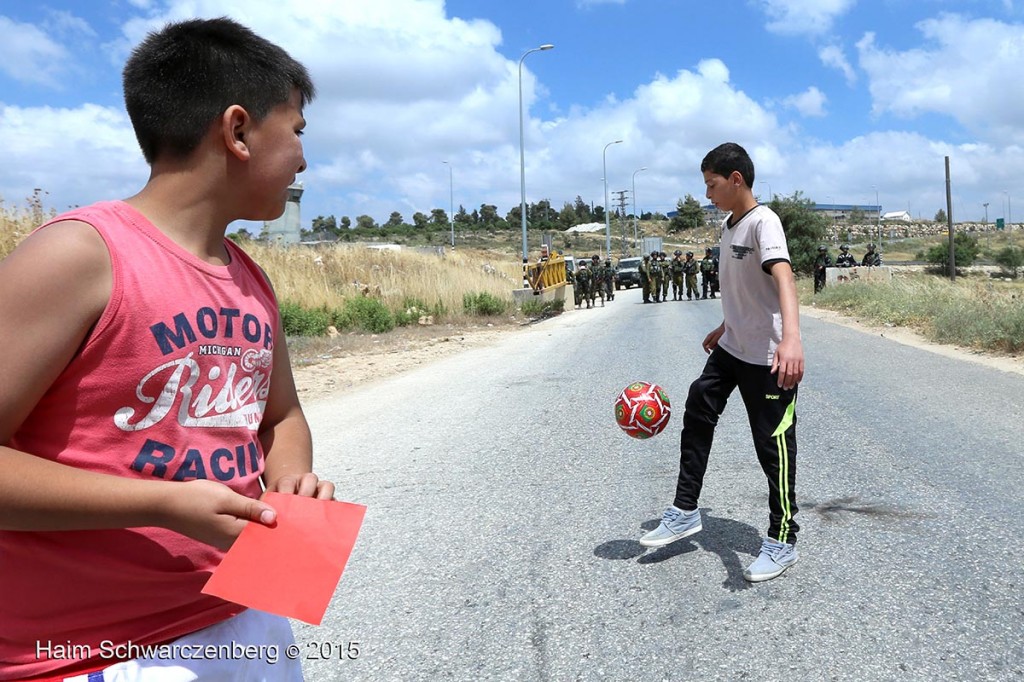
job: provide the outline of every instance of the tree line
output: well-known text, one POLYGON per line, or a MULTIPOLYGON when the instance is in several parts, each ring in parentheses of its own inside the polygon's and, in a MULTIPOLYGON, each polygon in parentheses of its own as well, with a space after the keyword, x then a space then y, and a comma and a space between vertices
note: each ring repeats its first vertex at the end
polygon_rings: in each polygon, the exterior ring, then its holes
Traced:
MULTIPOLYGON (((378 223, 371 215, 358 215, 354 221, 348 216, 320 215, 312 220, 309 230, 302 229, 302 239, 353 241, 390 234, 437 232, 450 230, 452 223, 458 231, 485 230, 489 231, 518 230, 521 226, 521 206, 515 205, 503 217, 495 205, 485 203, 470 211, 461 205, 451 221, 447 211, 441 208, 433 208, 428 214, 416 211, 408 222, 401 212, 393 211, 385 223, 378 223)), ((527 226, 529 230, 562 231, 578 225, 605 221, 605 208, 599 205, 591 206, 578 195, 573 202, 565 202, 561 210, 555 210, 548 198, 527 205, 527 226)), ((678 199, 676 212, 671 218, 658 212, 643 212, 638 216, 640 220, 667 220, 670 233, 705 226, 706 218, 704 210, 699 201, 688 193, 685 199, 678 199)), ((615 208, 608 217, 615 220, 632 220, 634 215, 615 208)))

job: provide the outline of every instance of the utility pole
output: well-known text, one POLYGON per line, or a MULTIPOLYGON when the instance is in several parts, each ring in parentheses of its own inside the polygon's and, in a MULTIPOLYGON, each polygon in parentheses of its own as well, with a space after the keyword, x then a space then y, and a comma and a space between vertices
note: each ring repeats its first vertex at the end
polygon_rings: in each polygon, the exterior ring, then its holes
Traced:
POLYGON ((945 163, 946 199, 947 207, 948 245, 949 276, 951 281, 955 282, 955 245, 953 219, 953 209, 951 195, 950 162, 949 157, 945 156, 945 163))
MULTIPOLYGON (((615 196, 618 203, 619 219, 622 235, 622 240, 620 244, 620 256, 626 255, 626 229, 625 212, 627 199, 626 196, 630 190, 621 190, 612 192, 615 196)), ((610 259, 610 249, 608 256, 610 259)))

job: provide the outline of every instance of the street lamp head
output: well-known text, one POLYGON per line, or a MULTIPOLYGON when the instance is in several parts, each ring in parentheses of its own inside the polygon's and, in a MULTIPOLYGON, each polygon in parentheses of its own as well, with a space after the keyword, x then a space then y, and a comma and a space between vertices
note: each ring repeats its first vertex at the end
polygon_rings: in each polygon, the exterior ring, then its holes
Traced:
POLYGON ((552 44, 545 44, 540 46, 538 49, 541 50, 549 50, 554 48, 555 46, 552 44))

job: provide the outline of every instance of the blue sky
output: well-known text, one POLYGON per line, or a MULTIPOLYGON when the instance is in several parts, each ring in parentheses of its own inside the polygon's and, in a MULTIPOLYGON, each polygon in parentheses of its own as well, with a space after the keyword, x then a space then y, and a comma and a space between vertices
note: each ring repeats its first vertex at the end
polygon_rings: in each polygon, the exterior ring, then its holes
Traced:
POLYGON ((0 0, 0 198, 17 205, 38 186, 54 209, 132 195, 149 175, 123 110, 119 73, 133 45, 169 19, 229 15, 279 44, 310 68, 320 94, 308 108, 302 217, 305 224, 317 215, 370 215, 382 223, 397 209, 409 223, 414 212, 448 207, 450 179, 456 207, 493 203, 504 215, 520 198, 518 64, 526 50, 551 42, 555 49, 528 55, 523 68, 527 200, 550 199, 556 209, 579 196, 589 203, 604 204, 603 160, 607 159, 608 191, 636 189, 637 209, 667 212, 687 193, 703 197, 699 160, 720 141, 739 141, 755 158, 758 195, 801 193, 819 202, 875 204, 929 218, 945 205, 944 157, 950 155, 955 219, 988 219, 1024 214, 1024 91, 1014 77, 1024 72, 1024 6, 1013 0, 745 0, 699 3, 682 0, 342 0, 288 3, 259 0, 0 0))

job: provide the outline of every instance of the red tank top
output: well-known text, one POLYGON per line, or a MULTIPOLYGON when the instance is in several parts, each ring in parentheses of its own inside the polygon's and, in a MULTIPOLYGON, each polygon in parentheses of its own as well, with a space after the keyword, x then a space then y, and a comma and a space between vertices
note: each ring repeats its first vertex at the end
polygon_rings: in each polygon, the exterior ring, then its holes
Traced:
MULTIPOLYGON (((108 306, 82 347, 10 440, 13 448, 79 468, 125 477, 179 481, 204 478, 222 482, 243 495, 259 497, 264 460, 258 433, 270 385, 274 340, 279 332, 275 297, 257 265, 229 240, 225 242, 231 260, 229 266, 210 265, 182 249, 125 202, 105 202, 72 211, 56 219, 88 222, 101 235, 110 254, 114 282, 108 306)), ((13 679, 102 665, 105 652, 122 643, 162 643, 240 613, 242 607, 199 593, 223 553, 211 547, 160 527, 119 530, 59 532, 0 532, 0 679, 13 679)))

